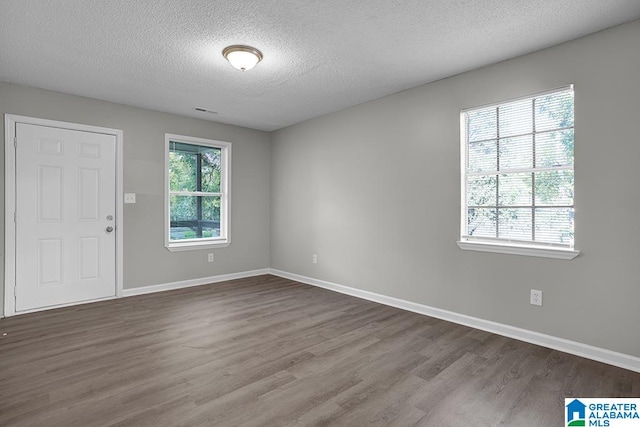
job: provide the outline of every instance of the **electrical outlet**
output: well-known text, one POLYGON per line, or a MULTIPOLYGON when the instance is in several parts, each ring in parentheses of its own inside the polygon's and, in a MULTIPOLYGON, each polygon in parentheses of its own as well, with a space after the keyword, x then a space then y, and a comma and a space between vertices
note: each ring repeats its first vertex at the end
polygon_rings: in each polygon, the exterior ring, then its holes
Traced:
POLYGON ((208 262, 214 262, 214 255, 213 253, 209 253, 208 256, 208 262))
POLYGON ((312 259, 312 263, 317 264, 318 260, 318 258, 316 254, 313 254, 312 259))
POLYGON ((530 304, 540 306, 542 306, 542 292, 541 290, 537 290, 531 289, 530 300, 530 304))

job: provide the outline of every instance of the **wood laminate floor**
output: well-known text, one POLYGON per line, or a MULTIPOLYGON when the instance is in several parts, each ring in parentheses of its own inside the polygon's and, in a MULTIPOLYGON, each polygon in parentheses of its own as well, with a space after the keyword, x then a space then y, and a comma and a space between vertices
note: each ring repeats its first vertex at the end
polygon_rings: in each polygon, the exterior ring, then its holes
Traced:
POLYGON ((0 320, 0 360, 0 426, 274 426, 285 425, 396 426, 562 426, 565 397, 640 397, 640 374, 552 350, 272 276, 259 277, 23 315, 0 320))

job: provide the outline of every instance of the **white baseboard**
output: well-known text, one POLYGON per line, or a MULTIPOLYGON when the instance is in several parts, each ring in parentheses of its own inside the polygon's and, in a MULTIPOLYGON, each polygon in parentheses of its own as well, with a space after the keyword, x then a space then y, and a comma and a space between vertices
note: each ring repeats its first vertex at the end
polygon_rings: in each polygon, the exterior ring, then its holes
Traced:
POLYGON ((515 339, 605 363, 633 371, 640 372, 640 358, 634 356, 621 353, 524 329, 432 307, 388 296, 337 284, 275 269, 269 269, 270 274, 349 295, 413 312, 463 325, 515 339))
POLYGON ((251 277, 262 275, 270 274, 270 269, 260 269, 258 270, 254 270, 236 273, 226 274, 208 277, 161 284, 124 289, 122 294, 125 297, 152 293, 198 286, 226 281, 251 277))

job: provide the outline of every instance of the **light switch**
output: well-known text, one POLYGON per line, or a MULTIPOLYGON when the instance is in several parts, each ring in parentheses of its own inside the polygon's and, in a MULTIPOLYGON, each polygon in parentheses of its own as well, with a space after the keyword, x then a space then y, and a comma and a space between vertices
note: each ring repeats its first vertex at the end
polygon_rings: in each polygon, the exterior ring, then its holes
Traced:
POLYGON ((124 203, 136 203, 136 194, 134 193, 125 193, 124 196, 124 203))

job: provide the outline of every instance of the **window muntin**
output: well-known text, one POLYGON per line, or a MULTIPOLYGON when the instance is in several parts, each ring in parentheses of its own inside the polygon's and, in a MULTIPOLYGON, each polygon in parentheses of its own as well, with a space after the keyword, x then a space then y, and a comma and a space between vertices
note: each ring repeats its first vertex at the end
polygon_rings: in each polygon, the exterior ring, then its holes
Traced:
POLYGON ((228 215, 229 191, 229 163, 231 143, 167 134, 165 138, 166 150, 166 219, 165 244, 170 250, 179 249, 199 248, 211 246, 225 246, 229 244, 229 220, 228 215))
POLYGON ((573 88, 569 87, 560 90, 496 105, 466 110, 461 113, 463 157, 462 178, 463 187, 461 240, 469 242, 476 241, 523 244, 572 248, 574 243, 574 131, 574 115, 573 88))

